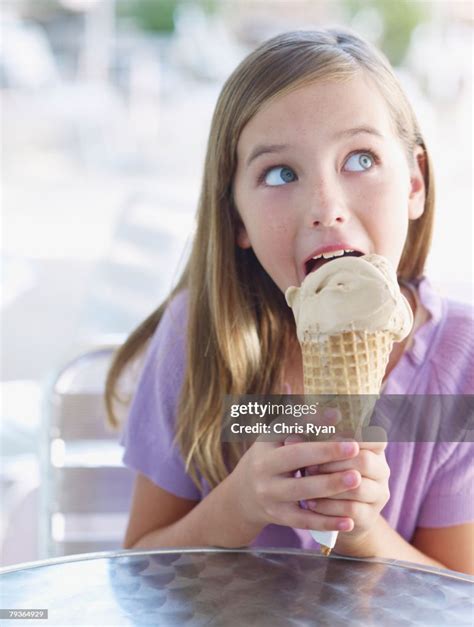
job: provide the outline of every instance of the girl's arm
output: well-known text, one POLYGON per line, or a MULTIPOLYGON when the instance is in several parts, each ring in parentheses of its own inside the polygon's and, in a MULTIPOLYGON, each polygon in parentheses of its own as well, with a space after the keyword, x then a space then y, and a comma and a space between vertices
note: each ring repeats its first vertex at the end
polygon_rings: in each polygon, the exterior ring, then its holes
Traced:
POLYGON ((395 559, 441 568, 447 568, 469 574, 474 574, 474 523, 442 528, 417 528, 412 545, 407 541, 387 523, 380 514, 375 526, 371 532, 354 542, 350 537, 343 534, 335 547, 338 552, 355 557, 374 557, 395 559))
MULTIPOLYGON (((418 528, 411 544, 393 529, 380 514, 389 497, 388 479, 390 472, 385 456, 385 442, 361 442, 358 456, 351 459, 317 466, 314 472, 325 473, 354 469, 359 471, 363 479, 356 489, 325 499, 313 499, 307 502, 307 507, 320 514, 336 516, 347 515, 353 519, 354 527, 351 532, 339 534, 334 551, 341 554, 356 557, 377 557, 403 560, 436 567, 444 567, 474 575, 474 523, 438 528, 418 528)), ((312 473, 313 469, 309 466, 307 473, 312 473)))
POLYGON ((303 442, 284 447, 283 442, 263 441, 259 439, 246 451, 233 471, 203 499, 199 502, 179 498, 158 487, 142 476, 138 475, 125 542, 125 548, 145 548, 189 546, 218 546, 228 548, 235 548, 249 545, 268 523, 298 528, 320 530, 352 529, 354 522, 346 515, 324 516, 301 508, 298 502, 312 498, 329 498, 356 488, 361 479, 360 472, 337 472, 320 476, 295 478, 296 471, 303 467, 327 463, 331 463, 355 457, 359 451, 357 443, 337 442, 303 442))
POLYGON ((160 488, 139 472, 136 476, 128 524, 123 544, 124 548, 151 548, 150 544, 134 546, 152 531, 169 525, 187 514, 196 505, 197 501, 180 498, 160 488))
POLYGON ((227 499, 226 479, 206 497, 201 502, 178 497, 157 486, 143 475, 137 474, 128 526, 123 544, 124 548, 147 549, 164 547, 203 546, 221 546, 231 548, 248 545, 258 534, 264 526, 247 525, 243 520, 231 499, 227 499))
POLYGON ((413 540, 413 545, 422 552, 437 559, 443 564, 451 569, 469 574, 474 575, 474 523, 468 523, 449 527, 437 528, 418 528, 415 533, 413 540))

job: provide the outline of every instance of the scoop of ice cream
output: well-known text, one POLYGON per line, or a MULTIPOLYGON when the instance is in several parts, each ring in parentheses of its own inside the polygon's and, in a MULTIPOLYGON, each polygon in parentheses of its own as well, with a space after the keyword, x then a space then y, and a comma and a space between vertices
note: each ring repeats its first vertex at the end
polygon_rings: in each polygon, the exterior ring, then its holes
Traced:
POLYGON ((386 258, 372 253, 361 257, 345 257, 337 258, 325 264, 305 278, 300 287, 289 287, 285 294, 287 302, 293 310, 297 326, 297 334, 300 342, 310 338, 320 341, 322 336, 332 335, 347 331, 387 331, 393 334, 393 341, 400 341, 407 336, 413 326, 413 315, 410 305, 400 291, 395 271, 386 258))

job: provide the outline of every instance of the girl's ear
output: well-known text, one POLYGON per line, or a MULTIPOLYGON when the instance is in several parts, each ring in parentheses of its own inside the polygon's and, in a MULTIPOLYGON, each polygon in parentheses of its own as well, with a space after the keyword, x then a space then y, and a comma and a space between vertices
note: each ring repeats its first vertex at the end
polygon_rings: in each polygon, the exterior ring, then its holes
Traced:
POLYGON ((408 202, 409 218, 411 220, 415 220, 423 214, 425 204, 426 192, 425 184, 426 164, 426 155, 424 149, 420 146, 416 146, 414 153, 414 166, 410 174, 410 193, 408 202))

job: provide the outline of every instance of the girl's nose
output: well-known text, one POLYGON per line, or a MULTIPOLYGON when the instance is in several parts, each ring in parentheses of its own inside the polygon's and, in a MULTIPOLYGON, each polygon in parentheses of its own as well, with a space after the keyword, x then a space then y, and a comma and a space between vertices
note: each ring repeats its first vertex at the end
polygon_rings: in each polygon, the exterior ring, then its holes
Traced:
POLYGON ((334 198, 333 200, 322 203, 313 203, 308 211, 306 220, 309 227, 332 227, 346 223, 348 219, 348 213, 341 202, 334 198))
POLYGON ((309 210, 307 211, 306 222, 308 227, 332 227, 344 224, 348 219, 348 212, 343 199, 340 197, 337 188, 329 189, 327 182, 316 186, 314 192, 309 200, 309 210))
POLYGON ((348 219, 339 211, 336 209, 329 212, 324 212, 324 214, 319 213, 317 219, 315 216, 310 222, 310 226, 317 227, 321 226, 326 228, 344 224, 348 219))

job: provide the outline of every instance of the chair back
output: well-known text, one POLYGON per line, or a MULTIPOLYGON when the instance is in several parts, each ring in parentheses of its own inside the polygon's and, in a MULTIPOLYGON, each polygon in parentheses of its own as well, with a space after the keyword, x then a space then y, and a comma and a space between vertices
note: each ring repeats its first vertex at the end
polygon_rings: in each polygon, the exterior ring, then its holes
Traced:
POLYGON ((119 433, 107 425, 104 397, 105 378, 118 344, 105 344, 84 352, 69 361, 54 378, 47 401, 47 434, 46 483, 44 491, 44 502, 46 510, 46 554, 50 557, 86 552, 101 551, 121 548, 126 526, 133 484, 133 474, 122 463, 122 448, 119 444, 119 433))

